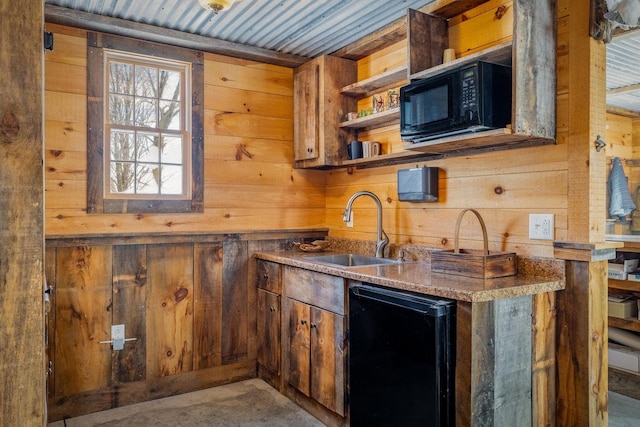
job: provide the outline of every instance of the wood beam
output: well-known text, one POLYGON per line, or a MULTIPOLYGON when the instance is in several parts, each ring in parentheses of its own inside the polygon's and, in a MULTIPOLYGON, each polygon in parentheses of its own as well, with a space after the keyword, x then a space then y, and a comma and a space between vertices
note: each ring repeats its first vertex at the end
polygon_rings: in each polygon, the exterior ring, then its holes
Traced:
POLYGON ((69 9, 62 7, 45 4, 45 18, 46 22, 128 37, 143 40, 177 46, 195 50, 265 63, 294 68, 308 61, 310 58, 303 57, 245 45, 156 26, 69 9))
POLYGON ((606 93, 608 95, 624 93, 640 90, 640 84, 631 84, 633 85, 629 85, 613 89, 607 90, 606 93))
POLYGON ((41 426, 46 424, 45 387, 43 274, 44 243, 43 216, 44 197, 43 180, 43 84, 43 1, 23 2, 18 8, 14 2, 0 2, 0 98, 0 239, 0 353, 0 394, 2 401, 0 412, 0 426, 41 426))
POLYGON ((609 113, 634 119, 636 118, 640 118, 640 112, 633 111, 617 107, 609 106, 606 107, 606 112, 609 113))

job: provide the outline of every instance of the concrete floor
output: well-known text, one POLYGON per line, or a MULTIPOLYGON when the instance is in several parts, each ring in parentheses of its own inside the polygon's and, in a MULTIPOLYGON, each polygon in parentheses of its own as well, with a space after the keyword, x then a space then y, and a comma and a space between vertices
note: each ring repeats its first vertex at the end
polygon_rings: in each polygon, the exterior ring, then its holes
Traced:
MULTIPOLYGON (((181 426, 198 427, 203 426, 228 427, 232 426, 253 427, 272 427, 283 426, 310 427, 323 426, 323 424, 280 394, 261 379, 253 379, 245 381, 114 409, 49 424, 50 427, 105 427, 109 426, 146 427, 177 427, 181 426)), ((609 427, 640 427, 640 401, 610 391, 609 402, 609 427)))
POLYGON ((226 427, 235 426, 268 427, 285 426, 310 427, 323 426, 323 424, 282 395, 262 380, 254 379, 236 383, 109 410, 49 424, 50 427, 102 427, 113 426, 142 427, 177 427, 182 426, 196 427, 205 426, 226 427))

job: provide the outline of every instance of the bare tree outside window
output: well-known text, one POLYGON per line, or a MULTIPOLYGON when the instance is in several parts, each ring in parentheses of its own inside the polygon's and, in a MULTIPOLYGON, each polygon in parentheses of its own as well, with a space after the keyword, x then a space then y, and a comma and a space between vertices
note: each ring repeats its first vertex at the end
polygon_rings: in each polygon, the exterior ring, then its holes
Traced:
POLYGON ((188 64, 165 64, 152 60, 146 61, 140 57, 116 54, 107 56, 108 104, 106 122, 108 145, 108 159, 109 181, 104 193, 121 196, 144 195, 145 199, 151 196, 187 196, 189 191, 185 176, 185 163, 188 159, 188 137, 184 106, 188 72, 188 64))

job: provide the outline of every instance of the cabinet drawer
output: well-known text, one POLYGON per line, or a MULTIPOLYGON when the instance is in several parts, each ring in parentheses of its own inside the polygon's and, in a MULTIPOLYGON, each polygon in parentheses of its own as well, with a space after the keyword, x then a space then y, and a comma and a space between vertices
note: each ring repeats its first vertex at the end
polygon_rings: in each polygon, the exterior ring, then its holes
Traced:
POLYGON ((282 293, 280 268, 280 264, 271 262, 258 260, 256 266, 257 284, 258 288, 266 290, 279 295, 282 293))
POLYGON ((289 297, 297 300, 341 315, 345 315, 345 284, 343 278, 288 266, 285 266, 283 272, 283 283, 284 293, 289 297))

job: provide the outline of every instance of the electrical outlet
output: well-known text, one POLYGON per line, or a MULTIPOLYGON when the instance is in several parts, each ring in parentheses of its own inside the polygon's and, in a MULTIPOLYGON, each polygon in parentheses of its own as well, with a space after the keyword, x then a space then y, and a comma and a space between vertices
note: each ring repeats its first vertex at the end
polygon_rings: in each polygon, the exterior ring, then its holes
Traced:
POLYGON ((529 214, 529 239, 546 240, 554 240, 554 214, 529 214))
POLYGON ((353 228, 353 220, 354 214, 351 210, 349 220, 346 225, 347 225, 348 228, 353 228))

